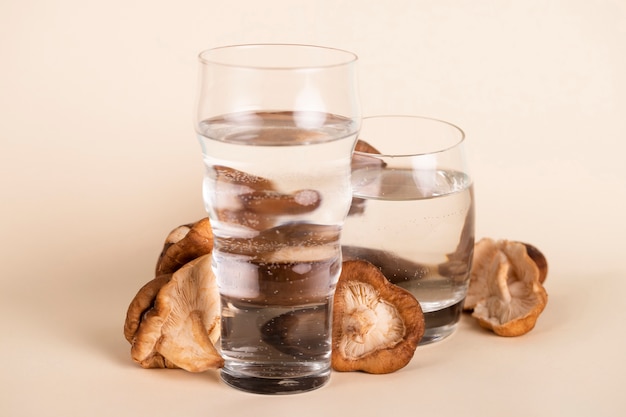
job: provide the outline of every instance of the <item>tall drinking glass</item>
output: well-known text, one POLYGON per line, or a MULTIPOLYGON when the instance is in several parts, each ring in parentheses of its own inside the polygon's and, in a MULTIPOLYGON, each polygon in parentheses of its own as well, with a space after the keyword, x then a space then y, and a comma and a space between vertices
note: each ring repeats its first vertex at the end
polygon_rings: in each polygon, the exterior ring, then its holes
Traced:
POLYGON ((460 318, 468 284, 474 245, 474 207, 473 184, 467 161, 464 132, 455 125, 431 118, 412 116, 378 116, 364 118, 358 138, 371 146, 359 143, 354 154, 353 175, 354 198, 352 207, 343 229, 344 258, 359 258, 367 260, 378 266, 390 281, 412 292, 420 303, 425 315, 426 330, 420 344, 425 344, 443 339, 454 331, 460 318))
POLYGON ((315 389, 328 381, 330 373, 332 299, 342 263, 340 235, 351 201, 350 165, 351 155, 360 125, 360 110, 355 72, 356 56, 350 52, 317 46, 268 44, 229 46, 204 51, 200 55, 200 90, 197 104, 196 129, 202 149, 205 168, 203 196, 214 234, 213 267, 218 283, 221 300, 221 334, 220 349, 226 363, 220 375, 227 384, 246 391, 260 393, 289 393, 315 389))

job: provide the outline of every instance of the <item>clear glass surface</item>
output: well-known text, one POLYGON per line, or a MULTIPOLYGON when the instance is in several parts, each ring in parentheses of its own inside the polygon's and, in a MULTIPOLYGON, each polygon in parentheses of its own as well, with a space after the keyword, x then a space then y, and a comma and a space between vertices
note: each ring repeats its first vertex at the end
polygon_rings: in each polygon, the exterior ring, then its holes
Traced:
POLYGON ((202 148, 205 170, 203 196, 214 234, 213 267, 220 291, 222 312, 220 350, 226 362, 221 374, 227 384, 249 392, 275 394, 307 391, 324 385, 330 377, 331 333, 330 329, 332 298, 341 267, 340 234, 351 200, 350 165, 352 152, 361 121, 355 73, 356 56, 346 51, 305 45, 242 45, 209 50, 200 54, 200 81, 195 128, 202 148))
POLYGON ((378 266, 390 281, 410 291, 417 298, 425 314, 426 330, 421 345, 445 338, 453 332, 459 320, 468 284, 474 243, 474 205, 473 184, 466 161, 465 139, 463 131, 452 124, 434 119, 412 116, 377 116, 363 119, 359 139, 374 147, 365 151, 359 146, 353 156, 352 173, 353 199, 351 209, 345 224, 342 239, 344 258, 363 258, 378 266))

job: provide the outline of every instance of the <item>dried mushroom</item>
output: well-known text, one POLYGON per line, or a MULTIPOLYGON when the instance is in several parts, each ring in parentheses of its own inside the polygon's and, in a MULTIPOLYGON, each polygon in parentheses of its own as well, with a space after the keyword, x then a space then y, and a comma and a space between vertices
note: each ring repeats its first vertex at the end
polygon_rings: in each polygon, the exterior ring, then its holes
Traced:
MULTIPOLYGON (((473 310, 472 316, 477 319, 481 326, 488 329, 501 336, 518 336, 526 333, 533 329, 539 316, 546 306, 548 296, 540 280, 542 275, 539 267, 529 254, 526 245, 522 243, 503 240, 497 241, 485 238, 480 240, 475 246, 473 266, 470 281, 470 287, 466 301, 465 308, 473 310)), ((547 261, 544 268, 547 272, 547 261)))
POLYGON ((327 253, 333 253, 337 249, 332 245, 338 245, 340 233, 340 229, 336 226, 299 222, 293 222, 280 225, 263 231, 251 238, 235 238, 221 239, 221 247, 223 251, 233 254, 243 255, 255 260, 266 262, 276 262, 288 260, 308 260, 323 259, 327 253), (308 259, 284 256, 291 251, 295 251, 306 257, 314 256, 308 259), (323 257, 317 257, 316 252, 323 252, 323 257))
POLYGON ((145 313, 151 308, 153 307, 157 294, 164 285, 170 281, 172 274, 165 274, 157 277, 145 284, 138 292, 132 301, 128 308, 124 328, 124 333, 126 340, 132 343, 133 338, 145 313))
POLYGON ((539 249, 532 245, 527 243, 523 243, 530 258, 534 261, 537 266, 539 270, 539 282, 543 284, 547 278, 548 270, 548 265, 547 260, 544 255, 539 249))
POLYGON ((401 286, 412 280, 421 279, 430 273, 430 269, 427 265, 419 264, 412 260, 399 256, 393 252, 389 251, 369 248, 357 246, 343 245, 342 250, 343 259, 347 260, 360 259, 365 260, 377 266, 384 276, 392 283, 401 286))
POLYGON ((219 299, 216 281, 211 268, 211 255, 207 254, 193 260, 175 272, 169 281, 160 287, 152 307, 145 312, 131 340, 131 355, 134 361, 145 367, 178 367, 191 372, 199 372, 223 366, 223 360, 213 345, 219 337, 220 328, 219 299))
POLYGON ((272 318, 262 325, 262 340, 280 352, 297 357, 303 360, 316 360, 327 353, 327 345, 320 342, 320 336, 330 336, 330 329, 328 325, 328 317, 331 312, 330 308, 316 306, 314 307, 298 308, 272 318))
POLYGON ((213 247, 213 236, 211 226, 208 218, 204 218, 192 224, 181 225, 170 232, 165 240, 163 249, 157 262, 156 269, 156 275, 172 273, 190 261, 196 258, 211 252, 213 247))
POLYGON ((474 247, 472 265, 467 293, 464 303, 464 310, 468 311, 472 311, 478 302, 487 296, 488 292, 486 275, 491 262, 499 250, 498 244, 494 239, 484 238, 475 243, 474 247))
MULTIPOLYGON (((377 172, 386 165, 385 162, 377 158, 366 155, 369 154, 380 154, 380 152, 370 144, 362 139, 357 139, 351 161, 351 167, 353 174, 361 170, 377 172)), ((353 197, 348 215, 351 216, 360 214, 364 212, 366 204, 366 199, 355 197, 353 197)), ((374 175, 370 175, 370 180, 376 176, 374 175)))
POLYGON ((332 367, 337 371, 362 371, 375 374, 391 373, 407 365, 412 358, 425 329, 423 312, 417 300, 407 291, 390 283, 375 265, 363 260, 344 261, 333 302, 332 357, 332 367))
POLYGON ((244 209, 259 214, 280 215, 292 215, 306 213, 314 210, 318 208, 321 202, 321 196, 317 190, 300 190, 290 194, 286 194, 275 192, 251 192, 240 196, 244 209))
POLYGON ((214 166, 215 176, 218 185, 227 185, 239 187, 237 190, 243 191, 242 193, 257 191, 275 190, 275 186, 271 180, 228 167, 219 165, 214 166))
POLYGON ((213 175, 216 199, 215 203, 217 219, 222 223, 240 226, 256 231, 266 230, 277 225, 277 219, 281 216, 292 216, 310 212, 316 210, 321 204, 322 196, 318 191, 308 189, 296 191, 290 194, 279 192, 271 180, 228 167, 220 166, 215 166, 213 175))

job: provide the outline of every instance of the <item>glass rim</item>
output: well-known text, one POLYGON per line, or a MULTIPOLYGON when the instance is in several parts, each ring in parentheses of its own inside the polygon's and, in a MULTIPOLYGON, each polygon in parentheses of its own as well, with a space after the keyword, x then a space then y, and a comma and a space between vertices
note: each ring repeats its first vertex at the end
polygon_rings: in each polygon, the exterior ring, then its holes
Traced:
MULTIPOLYGON (((433 151, 400 153, 375 153, 364 151, 360 151, 354 150, 353 153, 359 155, 391 158, 406 157, 413 157, 425 155, 431 155, 446 152, 454 148, 459 146, 465 142, 466 136, 465 131, 455 124, 442 119, 428 116, 397 114, 390 114, 388 115, 375 115, 364 117, 362 118, 361 131, 363 127, 368 120, 381 119, 391 119, 418 120, 437 123, 450 128, 458 133, 459 135, 458 139, 449 145, 433 151)), ((360 131, 357 139, 360 139, 360 131)))
POLYGON ((345 66, 353 63, 358 60, 358 56, 354 53, 350 51, 338 48, 318 45, 299 43, 250 43, 248 44, 236 44, 220 46, 203 50, 198 55, 198 59, 200 63, 205 65, 210 64, 228 67, 244 69, 269 70, 299 70, 322 69, 345 66), (239 49, 251 49, 253 48, 296 48, 300 50, 309 49, 317 51, 324 51, 344 55, 344 59, 335 61, 331 63, 306 65, 276 65, 242 64, 230 62, 226 59, 220 59, 215 55, 225 51, 239 49))

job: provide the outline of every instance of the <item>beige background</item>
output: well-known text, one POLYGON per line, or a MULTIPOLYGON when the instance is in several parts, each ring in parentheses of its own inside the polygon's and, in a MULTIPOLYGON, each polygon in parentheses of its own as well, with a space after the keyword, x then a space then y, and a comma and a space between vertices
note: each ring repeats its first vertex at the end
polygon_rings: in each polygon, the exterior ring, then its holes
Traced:
POLYGON ((616 416, 626 414, 626 373, 624 324, 626 175, 624 168, 626 110, 626 2, 622 0, 466 0, 291 0, 166 1, 130 0, 3 0, 0 4, 0 180, 2 240, 0 254, 0 416, 126 416, 353 415, 616 416), (364 115, 387 113, 422 114, 452 121, 466 129, 476 184, 478 235, 532 242, 547 255, 551 268, 546 286, 551 299, 536 328, 526 336, 507 340, 481 330, 466 316, 458 332, 440 344, 419 348, 408 367, 392 375, 334 374, 329 385, 313 393, 285 397, 248 395, 225 387, 215 373, 191 374, 180 371, 144 370, 132 363, 122 329, 126 307, 139 287, 150 279, 163 239, 172 227, 204 217, 200 191, 202 166, 192 123, 198 52, 210 46, 262 42, 310 43, 349 49, 360 55, 359 72, 364 115))

